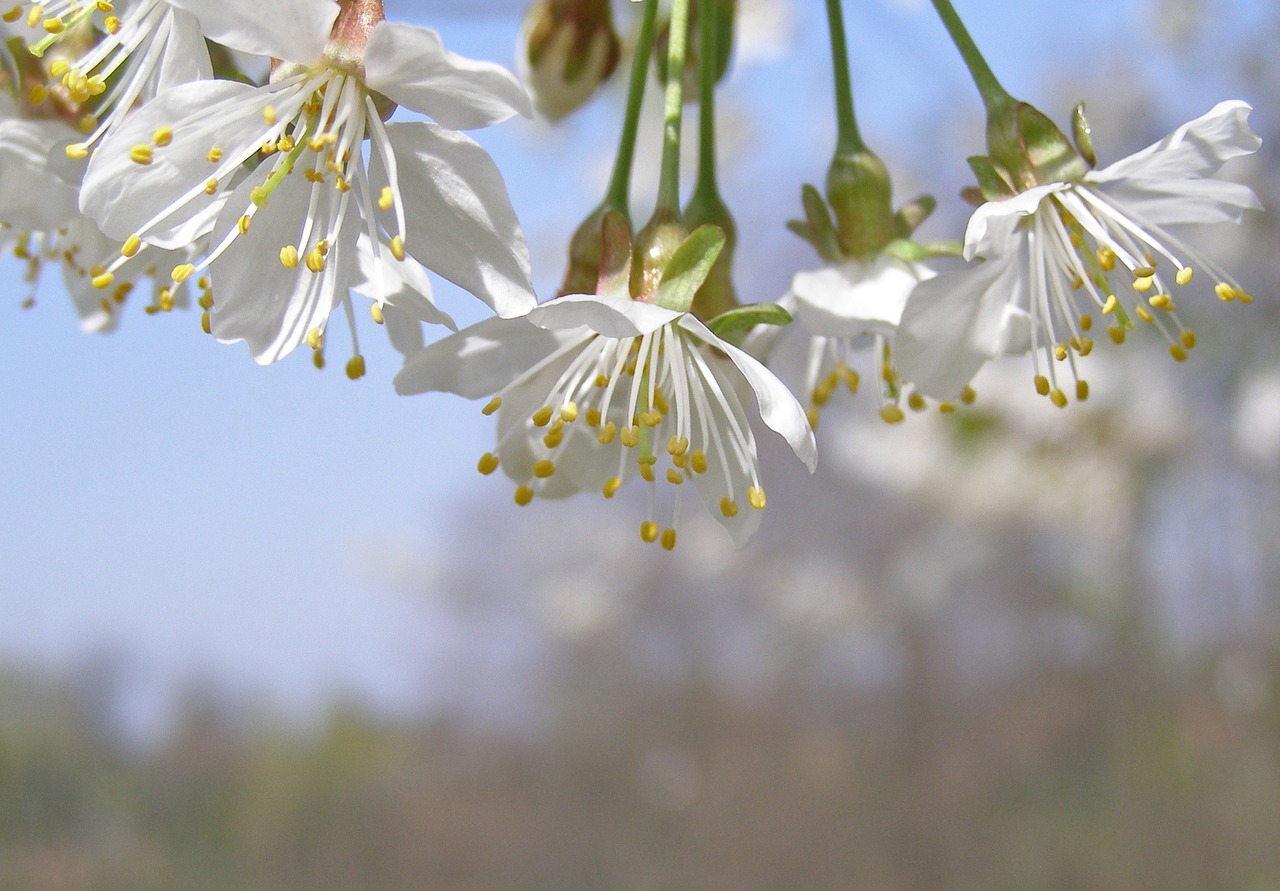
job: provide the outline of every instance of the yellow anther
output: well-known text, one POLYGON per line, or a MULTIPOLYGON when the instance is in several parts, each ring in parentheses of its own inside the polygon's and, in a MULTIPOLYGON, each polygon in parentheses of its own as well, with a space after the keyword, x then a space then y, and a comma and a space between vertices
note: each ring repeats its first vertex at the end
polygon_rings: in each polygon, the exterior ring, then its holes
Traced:
POLYGON ((690 456, 687 454, 679 454, 671 456, 673 465, 682 470, 688 469, 690 461, 690 456))
POLYGON ((1196 336, 1194 330, 1188 328, 1182 331, 1180 337, 1180 341, 1185 350, 1189 351, 1195 348, 1196 344, 1196 336))
POLYGON ((919 392, 913 391, 908 397, 908 405, 910 409, 917 412, 924 411, 927 406, 926 400, 919 392))
POLYGON ((811 404, 806 410, 806 418, 811 428, 817 430, 820 418, 820 413, 818 407, 811 404))
POLYGON ((223 158, 223 150, 217 146, 210 148, 206 155, 206 159, 211 163, 217 163, 223 158))
POLYGON ((113 274, 109 272, 103 272, 92 277, 91 282, 94 288, 104 289, 110 286, 114 280, 113 274))
POLYGON ((1148 279, 1154 276, 1156 272, 1155 266, 1141 266, 1139 267, 1135 267, 1132 271, 1135 278, 1148 279))
POLYGON ((525 485, 519 485, 515 491, 514 500, 517 505, 522 507, 527 505, 533 500, 534 492, 531 488, 525 485))
POLYGON ((1050 383, 1047 377, 1043 375, 1036 375, 1034 378, 1034 384, 1037 393, 1042 396, 1048 396, 1051 390, 1050 383))
POLYGON ((1118 301, 1114 294, 1108 296, 1102 309, 1104 315, 1113 313, 1118 308, 1118 301))
POLYGON ((766 497, 763 488, 759 487, 750 487, 748 490, 748 500, 750 504, 754 509, 761 510, 765 508, 766 504, 766 497))
POLYGON ((1 17, 5 23, 12 23, 16 21, 21 17, 22 11, 21 5, 15 5, 14 7, 3 14, 1 17))
POLYGON ((1148 300, 1151 306, 1164 309, 1174 309, 1174 304, 1170 294, 1166 293, 1162 293, 1151 296, 1148 300))
POLYGON ((860 380, 858 373, 851 369, 846 368, 842 376, 850 393, 856 394, 859 386, 860 380))
POLYGON ((599 426, 601 419, 601 414, 598 408, 592 407, 587 410, 585 415, 585 419, 588 426, 594 428, 599 426))
POLYGON ((669 406, 660 387, 655 387, 654 400, 654 407, 661 413, 665 415, 669 412, 669 406))
POLYGON ((696 474, 702 474, 706 472, 708 466, 705 454, 701 449, 695 449, 690 456, 690 468, 696 474))
POLYGON ((641 476, 646 482, 653 483, 655 480, 652 463, 642 462, 639 463, 640 472, 641 476))
POLYGON ((153 159, 153 150, 151 146, 143 144, 137 144, 130 149, 129 156, 131 160, 140 165, 148 165, 152 163, 153 159))
POLYGON ((945 414, 950 414, 955 412, 956 408, 955 403, 948 401, 944 401, 939 403, 937 407, 939 412, 945 414))
POLYGON ((672 434, 667 445, 667 450, 670 455, 675 456, 683 455, 689 449, 690 443, 688 437, 678 437, 672 434))
POLYGON ((1095 342, 1091 339, 1086 337, 1080 339, 1077 346, 1077 351, 1081 357, 1087 356, 1091 353, 1095 342))
POLYGON ((318 273, 324 270, 325 264, 325 260, 324 253, 317 247, 308 252, 305 262, 306 267, 313 273, 318 273))
POLYGON ((313 327, 307 333, 305 340, 309 347, 314 350, 320 350, 323 344, 323 334, 319 328, 313 327))
POLYGON ((219 184, 217 178, 211 178, 206 181, 204 192, 208 195, 213 196, 218 190, 219 184))
POLYGON ((685 477, 676 468, 669 468, 666 472, 666 478, 668 482, 674 485, 679 485, 683 483, 685 477))
POLYGON ((202 313, 201 320, 201 328, 205 334, 211 334, 211 319, 210 312, 206 310, 202 313))
POLYGON ((573 423, 577 419, 579 411, 575 402, 569 402, 561 405, 559 411, 561 419, 566 423, 573 423))
POLYGON ((296 145, 296 140, 291 136, 286 136, 281 137, 276 143, 276 147, 279 152, 287 153, 293 150, 296 145))
POLYGON ((1103 247, 1096 250, 1096 256, 1099 264, 1103 270, 1109 272, 1114 269, 1116 262, 1116 254, 1108 248, 1103 247))
POLYGON ((152 135, 152 141, 156 147, 163 147, 168 145, 172 142, 173 136, 172 128, 168 126, 161 126, 154 131, 152 135))
POLYGON ((198 300, 198 305, 204 310, 211 310, 214 304, 212 293, 207 291, 202 294, 198 300))
POLYGON ((1236 298, 1236 289, 1226 283, 1220 283, 1215 286, 1215 293, 1222 302, 1230 302, 1236 298))
POLYGON ((1135 307, 1135 313, 1142 321, 1150 323, 1154 321, 1154 314, 1144 306, 1140 304, 1135 307))
POLYGON ((727 518, 731 518, 737 515, 738 511, 738 506, 735 501, 728 496, 723 496, 720 502, 720 510, 723 516, 727 518))
POLYGON ((1069 286, 1071 290, 1077 290, 1083 287, 1084 281, 1078 274, 1072 280, 1069 286))
MULTIPOLYGON (((174 307, 174 298, 172 288, 161 288, 159 295, 159 308, 165 312, 170 312, 174 307)), ((118 302, 123 302, 128 293, 128 290, 122 289, 117 291, 115 297, 118 302)))
POLYGON ((631 448, 636 446, 639 441, 639 428, 636 424, 621 428, 619 436, 622 443, 625 447, 631 448))
POLYGON ((43 20, 42 27, 51 34, 59 34, 66 30, 66 24, 60 17, 51 17, 43 20))
POLYGON ((642 540, 647 543, 652 543, 657 540, 659 532, 659 527, 654 521, 643 521, 640 527, 640 535, 642 540))
POLYGON ((1119 345, 1124 343, 1126 338, 1126 332, 1124 328, 1119 326, 1109 327, 1108 332, 1111 339, 1115 344, 1119 345))
POLYGON ((555 472, 555 466, 552 460, 547 459, 536 462, 533 469, 534 476, 540 479, 545 479, 551 477, 555 472))
POLYGON ((667 528, 662 532, 660 542, 662 547, 668 551, 672 551, 676 545, 677 536, 675 528, 667 528))
POLYGON ((171 277, 174 282, 178 283, 182 283, 194 273, 196 267, 192 264, 188 263, 186 264, 180 264, 174 267, 171 272, 171 277))
POLYGON ((895 404, 885 404, 879 411, 879 415, 885 423, 892 424, 896 424, 902 422, 905 418, 905 414, 899 406, 895 404))
POLYGON ((106 13, 113 11, 114 5, 108 0, 97 0, 96 4, 95 4, 99 11, 106 13))
POLYGON ((263 108, 262 114, 265 122, 268 126, 273 125, 277 122, 277 114, 274 106, 269 104, 263 108))
POLYGON ((89 146, 85 143, 73 143, 65 147, 65 153, 68 158, 75 160, 79 160, 87 157, 89 150, 89 146))
MULTIPOLYGON (((611 421, 604 424, 599 430, 597 435, 599 443, 603 445, 607 445, 614 439, 617 429, 615 423, 611 421)), ((625 438, 625 429, 624 431, 624 440, 625 438)))
POLYGON ((1192 280, 1194 273, 1193 269, 1188 266, 1179 269, 1175 275, 1175 280, 1178 285, 1186 285, 1192 280))
POLYGON ((1066 344, 1057 344, 1054 348, 1054 352, 1055 358, 1059 361, 1063 361, 1066 359, 1068 350, 1066 344))
POLYGON ((975 402, 977 394, 973 387, 969 385, 965 385, 961 391, 960 398, 963 403, 967 405, 971 405, 975 402))
POLYGON ((26 24, 30 28, 35 28, 39 22, 44 12, 43 7, 37 4, 27 11, 26 24))
POLYGON ((819 408, 826 405, 834 388, 827 386, 825 382, 814 388, 811 394, 811 400, 814 406, 819 408))
POLYGON ((1083 380, 1077 380, 1075 389, 1076 391, 1076 398, 1078 402, 1082 402, 1087 401, 1089 394, 1089 386, 1087 381, 1083 380))
POLYGON ((642 413, 639 417, 641 422, 646 426, 652 428, 657 426, 662 420, 663 414, 656 409, 642 413))
POLYGON ((544 445, 549 449, 555 449, 562 443, 564 435, 563 428, 553 425, 549 432, 543 438, 544 445))
POLYGON ((281 263, 285 268, 290 269, 296 268, 299 262, 299 255, 296 247, 292 245, 286 245, 279 250, 279 258, 281 263))
POLYGON ((376 324, 383 325, 385 320, 382 305, 376 302, 370 305, 370 314, 376 324))
POLYGON ((554 410, 549 406, 544 406, 538 410, 531 416, 533 424, 538 427, 544 427, 549 424, 554 410))
POLYGON ((623 483, 621 477, 614 476, 607 480, 604 484, 602 490, 603 496, 607 499, 612 498, 616 493, 623 483))
POLYGON ((140 237, 136 234, 131 234, 122 245, 120 249, 120 254, 128 259, 136 255, 140 249, 141 245, 140 237))
POLYGON ((1091 314, 1082 314, 1080 317, 1080 328, 1084 331, 1088 331, 1092 329, 1093 321, 1091 314))
POLYGON ((1187 352, 1180 343, 1174 343, 1169 345, 1169 352, 1173 359, 1179 362, 1184 362, 1187 358, 1187 352))
POLYGON ((1054 388, 1050 394, 1050 400, 1056 407, 1061 408, 1065 407, 1068 403, 1067 395, 1059 388, 1054 388))
POLYGON ((502 398, 499 396, 494 396, 482 409, 482 413, 487 416, 496 412, 502 406, 502 398))
POLYGON ((111 16, 107 16, 104 20, 104 29, 110 34, 114 35, 120 30, 122 23, 119 17, 113 15, 111 16))
POLYGON ((366 372, 366 363, 364 357, 360 355, 355 355, 346 363, 346 374, 348 378, 354 381, 364 376, 366 372))
POLYGON ((392 208, 394 203, 392 189, 388 186, 384 186, 381 190, 377 203, 380 209, 386 211, 392 208))
POLYGON ((46 101, 50 95, 48 90, 43 84, 36 84, 30 90, 28 96, 29 102, 33 105, 39 105, 46 101))
POLYGON ((405 260, 405 253, 404 242, 402 236, 398 235, 391 239, 390 248, 392 254, 396 260, 401 261, 405 260))
POLYGON ((244 235, 248 233, 250 227, 251 219, 250 215, 244 214, 238 220, 238 229, 240 234, 244 235))
POLYGON ((597 373, 593 383, 596 388, 603 388, 607 387, 610 381, 610 377, 602 373, 597 373))

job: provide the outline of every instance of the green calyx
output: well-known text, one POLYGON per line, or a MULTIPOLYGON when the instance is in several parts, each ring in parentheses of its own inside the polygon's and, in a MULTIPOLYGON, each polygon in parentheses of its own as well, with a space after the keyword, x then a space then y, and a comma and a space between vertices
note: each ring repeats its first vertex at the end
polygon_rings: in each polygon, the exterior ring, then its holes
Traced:
POLYGON ((1045 115, 1029 103, 1010 100, 989 107, 987 126, 988 155, 968 159, 983 197, 989 200, 998 200, 1039 185, 1054 182, 1072 182, 1080 180, 1094 165, 1091 132, 1084 117, 1083 104, 1077 106, 1074 116, 1074 143, 1045 115))
POLYGON ((707 322, 707 327, 720 338, 731 342, 736 340, 739 335, 759 325, 785 326, 793 320, 791 314, 781 306, 771 303, 757 303, 734 307, 719 314, 707 322))
POLYGON ((626 295, 636 300, 655 304, 677 312, 690 312, 696 295, 707 279, 725 244, 725 234, 715 225, 702 225, 690 233, 680 224, 661 223, 647 233, 648 226, 633 238, 630 227, 623 215, 607 210, 601 219, 600 236, 601 251, 595 293, 616 296, 626 295))

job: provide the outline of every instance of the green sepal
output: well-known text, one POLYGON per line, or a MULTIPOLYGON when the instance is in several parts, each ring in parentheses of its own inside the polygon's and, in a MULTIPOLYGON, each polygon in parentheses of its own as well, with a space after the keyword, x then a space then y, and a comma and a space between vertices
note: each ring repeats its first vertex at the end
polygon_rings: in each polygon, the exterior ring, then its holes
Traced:
POLYGON ((728 340, 738 333, 760 325, 784 326, 791 323, 793 319, 790 313, 783 307, 773 303, 755 303, 730 309, 707 322, 707 327, 720 338, 728 340))
POLYGON ((991 159, 1009 171, 1019 191, 1050 182, 1072 182, 1080 180, 1090 170, 1086 160, 1052 120, 1030 104, 1010 101, 993 109, 988 118, 987 134, 988 148, 991 159))
POLYGON ((937 201, 930 195, 922 195, 902 206, 895 215, 895 228, 898 238, 908 238, 932 213, 936 209, 937 201))
POLYGON ((1096 167, 1097 160, 1092 138, 1092 131, 1085 114, 1085 103, 1082 101, 1075 106, 1072 117, 1073 137, 1075 144, 1081 155, 1091 167, 1096 167))
POLYGON ((958 240, 941 240, 927 242, 920 244, 926 258, 963 257, 963 242, 958 240))
POLYGON ((663 266, 659 283, 649 302, 677 312, 688 312, 698 290, 706 279, 727 240, 722 230, 715 225, 704 225, 699 227, 682 242, 663 266))
POLYGON ((625 217, 617 211, 609 210, 604 215, 601 225, 600 239, 601 251, 596 293, 601 295, 628 296, 633 250, 631 226, 625 217))
POLYGON ((815 244, 814 243, 809 224, 805 221, 795 219, 786 221, 785 225, 787 229, 811 245, 815 244))
POLYGON ((886 244, 880 253, 908 263, 922 261, 928 256, 922 246, 908 239, 898 238, 886 244))
POLYGON ((808 239, 823 260, 833 263, 841 262, 842 257, 834 223, 824 200, 816 187, 806 183, 802 189, 802 203, 805 211, 809 232, 808 239))
POLYGON ((1007 173, 990 157, 979 155, 975 155, 966 159, 978 182, 978 188, 983 198, 989 201, 1000 200, 1014 196, 1016 191, 1007 173))

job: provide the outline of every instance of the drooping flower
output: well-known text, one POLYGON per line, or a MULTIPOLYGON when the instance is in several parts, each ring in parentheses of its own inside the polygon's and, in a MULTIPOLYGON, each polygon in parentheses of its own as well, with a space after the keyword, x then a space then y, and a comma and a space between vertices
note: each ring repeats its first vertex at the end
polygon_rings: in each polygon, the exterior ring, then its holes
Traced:
POLYGON ((985 361, 1007 353, 1031 351, 1036 390, 1061 408, 1069 402, 1058 368, 1064 365, 1078 401, 1088 398, 1088 385, 1077 373, 1076 359, 1092 352, 1094 326, 1104 321, 1111 341, 1122 343, 1137 319, 1155 328, 1167 340, 1172 358, 1182 362, 1196 343, 1195 333, 1177 317, 1175 295, 1193 291, 1192 282, 1211 282, 1220 301, 1252 302, 1250 295, 1227 273, 1173 233, 1169 226, 1239 220, 1244 210, 1261 206, 1250 188, 1214 178, 1226 160, 1256 151, 1261 142, 1246 123, 1251 106, 1239 101, 1224 102, 1144 150, 1100 170, 1092 170, 1092 149, 1086 146, 1079 159, 1082 176, 1055 181, 987 178, 983 194, 1004 188, 1010 194, 982 204, 972 216, 966 233, 965 257, 986 260, 966 270, 943 274, 917 287, 904 310, 898 337, 898 366, 925 392, 945 399, 964 387, 985 361))
POLYGON ((499 173, 484 149, 455 129, 489 125, 529 110, 527 96, 511 74, 499 66, 466 59, 446 51, 434 30, 384 21, 380 0, 276 0, 182 0, 208 36, 232 48, 273 56, 272 79, 261 88, 218 80, 187 84, 167 91, 126 119, 93 156, 81 194, 81 207, 124 245, 108 272, 149 244, 170 246, 192 220, 222 201, 206 257, 172 270, 176 282, 208 268, 213 284, 212 334, 224 342, 246 340, 255 360, 266 365, 305 343, 319 350, 330 315, 340 304, 350 309, 348 290, 360 277, 356 247, 362 236, 372 254, 374 317, 382 316, 388 283, 379 284, 382 256, 410 257, 478 296, 503 317, 521 314, 533 305, 528 253, 499 173), (396 104, 433 118, 435 122, 383 123, 396 104), (244 164, 256 160, 257 168, 244 177, 244 164))
POLYGON ((780 434, 812 471, 816 460, 813 436, 801 407, 784 385, 757 360, 720 338, 682 306, 688 306, 723 244, 723 235, 710 226, 696 231, 671 258, 655 291, 633 300, 628 286, 632 258, 630 232, 616 214, 605 221, 606 254, 596 294, 569 294, 545 303, 520 319, 490 319, 436 342, 409 358, 394 384, 401 394, 443 390, 472 398, 494 395, 483 411, 498 414, 498 446, 479 460, 479 471, 488 474, 500 467, 518 484, 514 500, 523 507, 536 497, 555 498, 594 488, 610 499, 627 478, 637 473, 650 484, 649 513, 640 529, 642 539, 673 549, 684 484, 694 485, 708 508, 741 546, 758 526, 765 499, 745 401, 747 388, 754 392, 764 424, 780 434), (659 486, 673 490, 671 519, 665 529, 655 520, 654 507, 659 486))

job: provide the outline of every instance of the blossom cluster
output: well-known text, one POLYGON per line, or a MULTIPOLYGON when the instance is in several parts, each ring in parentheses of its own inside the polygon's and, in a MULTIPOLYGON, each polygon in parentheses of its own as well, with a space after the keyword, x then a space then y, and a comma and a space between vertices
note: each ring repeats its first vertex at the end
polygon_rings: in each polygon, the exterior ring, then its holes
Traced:
MULTIPOLYGON (((86 331, 110 331, 141 286, 152 314, 198 304, 204 330, 222 343, 245 342, 255 362, 270 364, 305 346, 322 367, 338 310, 350 331, 349 378, 365 375, 355 304, 360 301, 406 360, 394 383, 399 393, 443 391, 486 401, 484 412, 497 415, 498 445, 479 459, 479 471, 512 477, 517 505, 593 489, 609 499, 634 475, 650 487, 640 538, 672 549, 687 483, 739 545, 753 535, 765 503, 752 420, 778 433, 812 472, 819 411, 838 388, 859 389, 858 352, 867 346, 879 417, 894 424, 933 401, 943 413, 975 400, 971 380, 984 363, 1008 354, 1031 354, 1035 390, 1060 407, 1089 395, 1079 367, 1102 327, 1117 345, 1139 321, 1153 328, 1180 362, 1196 344, 1195 333, 1175 310, 1183 295, 1209 291, 1225 302, 1251 302, 1244 287, 1182 239, 1184 224, 1233 221, 1259 204, 1249 188, 1216 178, 1225 161, 1258 149, 1244 101, 1225 101, 1145 150, 1099 170, 1080 109, 1074 147, 1030 106, 992 103, 991 156, 971 159, 980 188, 962 244, 913 240, 934 205, 929 197, 892 209, 887 170, 860 142, 849 103, 825 192, 804 187, 804 217, 790 227, 813 246, 823 265, 797 273, 788 294, 740 307, 730 284, 733 223, 710 178, 700 181, 684 222, 669 208, 636 234, 623 208, 606 202, 575 235, 566 292, 539 305, 523 234, 495 162, 465 132, 536 112, 558 119, 585 102, 618 65, 621 44, 606 0, 537 0, 525 20, 520 68, 534 96, 505 67, 455 55, 430 28, 385 20, 381 0, 55 0, 14 5, 0 23, 11 56, 0 83, 0 245, 30 263, 34 281, 46 265, 58 265, 86 331), (801 401, 765 365, 792 316, 810 337, 801 401), (495 316, 462 331, 433 302, 429 270, 486 303, 495 316), (428 342, 423 325, 442 325, 454 332, 428 342)), ((703 0, 701 114, 713 116, 712 92, 725 67, 733 29, 703 0)), ((684 64, 688 2, 672 3, 669 63, 684 64)), ((680 78, 670 77, 667 132, 679 138, 680 78)), ((641 43, 652 42, 656 0, 646 0, 641 43)), ((631 152, 620 149, 616 181, 626 186, 631 152)), ((642 94, 647 57, 632 70, 642 94)))

